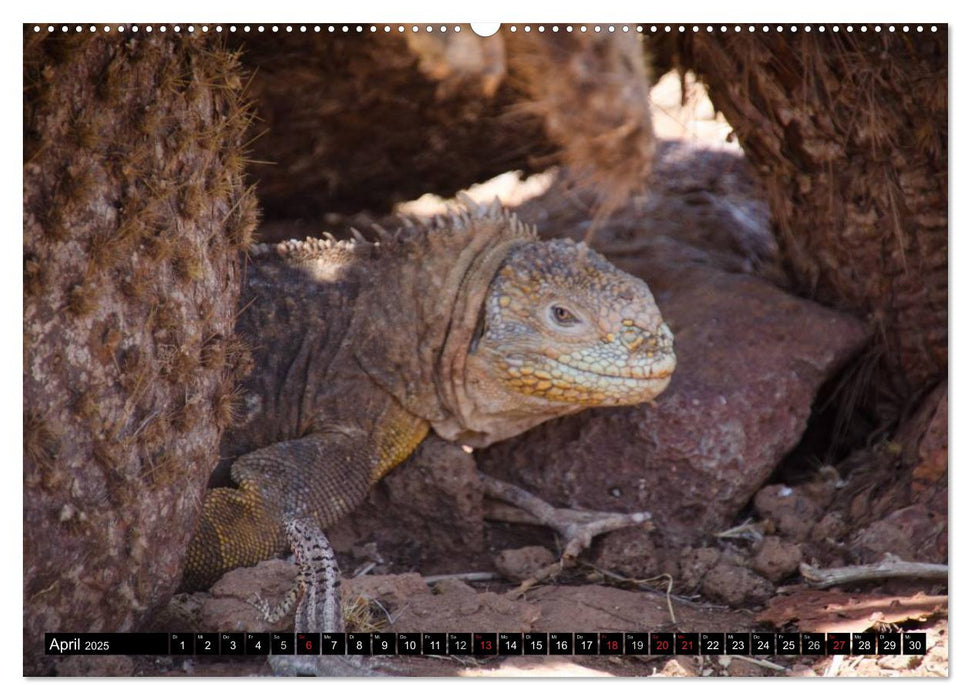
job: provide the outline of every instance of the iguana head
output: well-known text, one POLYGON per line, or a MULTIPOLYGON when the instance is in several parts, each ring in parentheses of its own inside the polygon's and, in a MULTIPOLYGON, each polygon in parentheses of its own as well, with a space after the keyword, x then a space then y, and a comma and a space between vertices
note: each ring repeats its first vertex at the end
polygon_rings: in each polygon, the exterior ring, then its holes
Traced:
POLYGON ((515 395, 550 402, 587 406, 633 404, 651 400, 666 388, 676 364, 672 334, 663 319, 645 282, 621 271, 583 244, 565 240, 527 242, 511 251, 491 283, 483 311, 481 332, 471 353, 481 359, 474 368, 482 380, 489 378, 515 395))
POLYGON ((379 259, 386 266, 371 274, 381 281, 356 316, 355 351, 358 365, 412 414, 424 418, 441 437, 479 448, 520 433, 545 421, 590 407, 635 404, 651 400, 667 387, 676 364, 672 337, 645 282, 620 270, 584 244, 566 240, 539 240, 534 229, 496 203, 481 207, 466 198, 460 211, 406 228, 391 239, 379 259))
POLYGON ((492 440, 521 431, 544 420, 588 407, 636 404, 653 399, 667 387, 676 364, 671 331, 664 322, 646 283, 620 270, 584 244, 566 240, 532 241, 513 246, 491 281, 465 365, 464 392, 466 418, 492 440))

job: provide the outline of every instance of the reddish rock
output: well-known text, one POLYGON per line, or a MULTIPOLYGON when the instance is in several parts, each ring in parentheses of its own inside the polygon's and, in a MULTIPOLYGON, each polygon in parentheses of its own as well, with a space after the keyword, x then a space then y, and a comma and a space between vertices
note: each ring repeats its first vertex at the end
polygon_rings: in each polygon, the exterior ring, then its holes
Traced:
POLYGON ((860 530, 851 539, 851 545, 863 562, 870 563, 879 561, 888 553, 909 561, 924 561, 934 563, 943 563, 947 561, 946 538, 947 518, 935 513, 922 504, 900 509, 860 530))
POLYGON ((643 528, 628 528, 605 534, 599 542, 596 550, 595 563, 598 567, 610 572, 631 578, 639 579, 653 577, 667 572, 663 568, 658 556, 652 534, 643 528))
POLYGON ((540 616, 539 607, 534 603, 514 599, 492 592, 481 592, 456 579, 447 579, 436 584, 433 592, 410 597, 406 605, 401 607, 395 616, 394 630, 401 632, 439 632, 454 631, 460 626, 464 629, 483 631, 490 630, 528 631, 540 616))
POLYGON ((752 567, 754 571, 772 581, 777 583, 790 576, 796 572, 803 558, 802 549, 798 544, 788 543, 777 537, 771 536, 765 538, 752 562, 752 567))
POLYGON ((597 410, 545 424, 525 435, 476 454, 480 467, 498 477, 515 482, 554 503, 603 510, 651 510, 657 527, 667 538, 686 539, 723 526, 748 502, 782 457, 800 441, 818 388, 860 348, 867 337, 860 321, 791 295, 749 275, 727 273, 694 261, 691 247, 669 239, 646 240, 637 257, 616 258, 613 262, 648 281, 674 334, 679 363, 670 387, 655 403, 625 408, 597 410))
POLYGON ((713 568, 720 558, 719 550, 712 548, 686 548, 682 553, 679 561, 682 581, 687 590, 694 590, 699 587, 703 578, 708 571, 713 568))
POLYGON ((706 574, 702 583, 702 592, 710 600, 722 601, 734 608, 763 602, 769 599, 775 592, 775 586, 768 580, 754 573, 746 567, 733 565, 725 563, 719 563, 706 574))
POLYGON ((807 495, 803 489, 782 484, 772 484, 760 490, 755 497, 754 506, 759 516, 771 523, 775 530, 782 534, 798 540, 805 539, 816 524, 823 510, 823 506, 807 495))
POLYGON ((554 563, 556 559, 552 552, 542 546, 528 546, 524 548, 504 550, 495 557, 494 562, 497 571, 508 579, 518 582, 526 580, 535 574, 541 569, 554 563))
POLYGON ((824 515, 813 527, 811 535, 814 541, 837 540, 841 539, 847 533, 847 526, 844 516, 838 512, 831 512, 824 515))

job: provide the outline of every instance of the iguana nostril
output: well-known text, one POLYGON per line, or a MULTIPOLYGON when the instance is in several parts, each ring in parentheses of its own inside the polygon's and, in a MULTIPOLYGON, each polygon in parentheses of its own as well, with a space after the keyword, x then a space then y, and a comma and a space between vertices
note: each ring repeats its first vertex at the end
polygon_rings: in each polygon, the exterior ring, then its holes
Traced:
POLYGON ((627 327, 621 334, 621 342, 632 352, 636 351, 644 342, 645 338, 641 329, 634 327, 627 327))

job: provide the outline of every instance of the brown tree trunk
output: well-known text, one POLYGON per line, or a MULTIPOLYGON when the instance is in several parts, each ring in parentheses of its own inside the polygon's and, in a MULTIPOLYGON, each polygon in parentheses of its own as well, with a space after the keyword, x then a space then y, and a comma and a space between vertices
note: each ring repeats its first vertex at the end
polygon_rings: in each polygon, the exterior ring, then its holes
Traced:
MULTIPOLYGON (((273 35, 238 37, 243 62, 253 75, 247 93, 256 103, 258 118, 251 132, 253 151, 251 168, 267 218, 309 218, 317 221, 327 212, 353 213, 365 209, 388 211, 395 204, 431 192, 447 194, 511 169, 534 170, 531 159, 553 153, 553 144, 543 135, 541 122, 529 114, 506 115, 506 107, 517 99, 512 87, 456 78, 436 80, 434 67, 446 61, 433 56, 424 62, 402 35, 347 34, 273 35)), ((496 62, 501 78, 505 71, 501 47, 498 58, 484 57, 485 62, 496 62)))
POLYGON ((429 192, 450 196, 457 191, 510 170, 536 171, 558 163, 570 166, 578 177, 594 181, 604 203, 616 202, 643 184, 650 169, 654 148, 641 43, 636 35, 546 34, 503 31, 487 39, 476 37, 466 25, 461 32, 414 32, 329 34, 251 35, 236 37, 245 64, 254 74, 247 93, 256 101, 259 118, 253 129, 253 171, 267 218, 320 218, 328 212, 387 211, 395 204, 429 192))
POLYGON ((821 301, 869 319, 881 370, 872 377, 872 390, 901 400, 936 384, 947 372, 947 30, 891 33, 833 31, 790 34, 788 25, 784 34, 691 35, 684 38, 677 61, 684 68, 696 71, 708 85, 713 103, 732 124, 767 193, 781 250, 800 292, 821 301))
POLYGON ((210 41, 189 36, 36 35, 26 27, 24 53, 24 672, 33 675, 50 669, 43 648, 44 632, 131 631, 171 595, 181 579, 181 563, 217 453, 222 429, 232 417, 233 392, 245 355, 232 334, 240 279, 239 252, 252 236, 256 214, 255 198, 244 185, 242 145, 249 118, 239 98, 243 80, 234 56, 210 41))

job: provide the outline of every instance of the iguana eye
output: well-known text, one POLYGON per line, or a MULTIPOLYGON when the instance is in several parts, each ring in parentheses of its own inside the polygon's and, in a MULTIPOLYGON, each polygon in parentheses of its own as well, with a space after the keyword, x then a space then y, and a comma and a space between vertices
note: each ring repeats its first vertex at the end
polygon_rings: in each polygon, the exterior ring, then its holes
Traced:
POLYGON ((550 307, 550 314, 553 320, 558 324, 562 326, 571 326, 579 323, 579 319, 568 309, 559 305, 554 305, 550 307))

